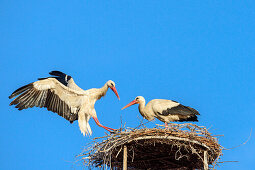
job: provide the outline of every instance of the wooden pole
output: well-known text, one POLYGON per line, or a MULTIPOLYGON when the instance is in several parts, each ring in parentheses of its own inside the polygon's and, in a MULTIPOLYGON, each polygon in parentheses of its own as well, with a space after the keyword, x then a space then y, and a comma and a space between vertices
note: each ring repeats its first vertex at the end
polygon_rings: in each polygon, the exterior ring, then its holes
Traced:
POLYGON ((208 170, 208 164, 207 151, 204 151, 204 170, 208 170))
POLYGON ((127 147, 128 146, 124 145, 123 156, 123 170, 127 170, 127 147))

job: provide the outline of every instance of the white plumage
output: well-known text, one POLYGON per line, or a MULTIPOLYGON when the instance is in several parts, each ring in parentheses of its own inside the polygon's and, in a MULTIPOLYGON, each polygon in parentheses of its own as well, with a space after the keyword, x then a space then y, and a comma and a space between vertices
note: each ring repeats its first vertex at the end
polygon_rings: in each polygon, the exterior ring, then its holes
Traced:
POLYGON ((196 115, 199 115, 198 111, 190 107, 186 106, 183 105, 175 101, 162 99, 157 99, 151 100, 145 107, 145 101, 144 97, 138 95, 135 99, 124 107, 121 109, 124 109, 130 106, 135 104, 139 104, 139 111, 141 115, 145 118, 150 121, 156 118, 163 122, 167 123, 177 121, 198 121, 196 115))
POLYGON ((16 96, 19 96, 13 100, 9 105, 16 105, 15 107, 21 110, 34 107, 35 106, 40 108, 45 107, 50 111, 54 112, 63 117, 71 123, 76 120, 78 120, 79 125, 81 132, 85 135, 91 135, 92 133, 89 123, 91 116, 95 121, 97 125, 109 131, 114 130, 114 129, 101 125, 98 120, 96 112, 94 106, 95 102, 105 95, 108 89, 110 87, 119 99, 119 96, 115 87, 115 83, 109 79, 102 88, 95 88, 87 90, 84 90, 77 86, 71 76, 69 76, 61 72, 57 71, 53 71, 49 73, 57 77, 42 78, 35 82, 24 86, 18 89, 12 93, 9 97, 10 99, 16 96))

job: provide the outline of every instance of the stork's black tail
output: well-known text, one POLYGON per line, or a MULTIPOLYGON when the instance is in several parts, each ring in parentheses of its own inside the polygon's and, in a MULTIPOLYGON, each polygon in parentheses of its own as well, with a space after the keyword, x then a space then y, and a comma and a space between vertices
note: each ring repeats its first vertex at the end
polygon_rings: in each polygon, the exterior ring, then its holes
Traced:
POLYGON ((185 118, 183 118, 179 120, 179 122, 188 121, 197 122, 198 120, 197 114, 198 115, 200 115, 198 111, 188 106, 179 105, 179 107, 182 107, 182 110, 184 114, 189 115, 185 118))
POLYGON ((189 121, 194 122, 198 122, 197 116, 196 115, 192 115, 191 117, 184 119, 179 120, 178 122, 183 122, 186 121, 184 122, 189 121))
POLYGON ((196 115, 200 115, 198 111, 188 106, 186 106, 192 113, 196 115))

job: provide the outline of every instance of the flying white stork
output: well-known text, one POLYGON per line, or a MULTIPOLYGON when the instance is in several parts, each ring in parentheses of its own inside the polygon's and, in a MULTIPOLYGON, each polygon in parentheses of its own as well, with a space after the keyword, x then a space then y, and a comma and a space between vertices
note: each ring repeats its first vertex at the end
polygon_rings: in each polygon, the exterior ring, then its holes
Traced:
POLYGON ((190 107, 186 106, 183 105, 175 101, 171 100, 160 99, 156 99, 152 100, 145 106, 145 101, 144 97, 140 96, 137 96, 134 100, 121 109, 122 110, 130 106, 135 104, 139 104, 139 111, 142 116, 146 119, 150 121, 156 118, 165 123, 166 127, 169 122, 180 121, 178 122, 187 121, 198 121, 196 115, 200 115, 198 111, 190 107))
POLYGON ((77 86, 74 81, 72 77, 63 73, 59 71, 53 71, 48 74, 54 75, 54 77, 41 78, 37 81, 21 87, 12 93, 9 97, 11 99, 16 96, 19 96, 13 100, 9 105, 16 105, 15 108, 21 110, 34 107, 34 106, 42 108, 43 107, 47 108, 50 111, 54 112, 63 117, 71 123, 77 119, 79 124, 80 129, 84 136, 93 134, 92 133, 88 120, 92 117, 95 121, 97 125, 109 131, 115 130, 100 124, 94 107, 95 102, 105 95, 109 87, 114 92, 119 100, 119 96, 115 87, 115 83, 111 80, 107 81, 102 88, 93 88, 88 90, 84 90, 77 86))

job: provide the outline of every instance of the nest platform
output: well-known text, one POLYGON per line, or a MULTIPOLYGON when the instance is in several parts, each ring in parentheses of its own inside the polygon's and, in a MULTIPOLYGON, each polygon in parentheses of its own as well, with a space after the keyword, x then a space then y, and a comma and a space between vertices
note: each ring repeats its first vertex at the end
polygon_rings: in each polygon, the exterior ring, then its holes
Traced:
POLYGON ((222 148, 219 144, 217 138, 210 134, 205 127, 195 125, 190 123, 182 124, 174 124, 172 123, 166 128, 160 125, 154 128, 145 128, 137 129, 125 128, 124 130, 98 138, 94 138, 92 143, 84 151, 81 155, 84 162, 86 166, 106 169, 108 168, 113 169, 136 169, 184 169, 203 169, 214 168, 218 160, 222 154, 222 148))

